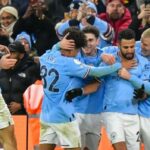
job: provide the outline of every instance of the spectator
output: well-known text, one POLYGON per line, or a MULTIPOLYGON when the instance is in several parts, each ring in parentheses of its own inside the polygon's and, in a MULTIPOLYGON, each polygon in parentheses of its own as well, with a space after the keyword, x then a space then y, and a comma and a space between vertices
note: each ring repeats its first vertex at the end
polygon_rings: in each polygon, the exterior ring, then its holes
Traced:
POLYGON ((0 3, 0 9, 5 6, 10 5, 11 5, 11 1, 9 0, 1 0, 0 3))
POLYGON ((105 0, 96 0, 96 2, 95 2, 98 12, 98 14, 102 13, 106 11, 106 7, 104 1, 105 0))
POLYGON ((12 6, 16 8, 18 10, 19 16, 22 16, 25 12, 25 11, 27 8, 29 1, 30 0, 0 0, 0 8, 7 6, 12 6))
POLYGON ((116 45, 117 43, 118 33, 124 29, 128 28, 132 21, 131 15, 128 9, 127 8, 126 9, 122 0, 107 0, 106 3, 106 13, 101 13, 99 16, 99 17, 107 22, 114 28, 115 36, 114 41, 113 39, 113 44, 116 45))
POLYGON ((53 25, 55 25, 62 20, 64 16, 64 12, 67 12, 68 10, 68 8, 70 4, 72 1, 73 0, 45 0, 45 2, 48 8, 48 12, 47 14, 50 19, 51 17, 51 19, 53 23, 53 25))
POLYGON ((135 31, 136 35, 136 39, 137 41, 140 40, 141 36, 141 34, 142 34, 144 30, 148 29, 150 26, 150 2, 149 0, 137 0, 137 6, 139 10, 138 9, 138 13, 136 13, 136 18, 135 16, 132 22, 132 24, 130 24, 129 28, 133 29, 135 31))
POLYGON ((16 22, 18 18, 18 12, 14 7, 10 6, 7 6, 3 7, 0 11, 0 21, 1 25, 0 36, 5 38, 9 40, 9 42, 12 42, 13 40, 12 35, 13 37, 12 33, 13 35, 13 29, 16 22))
POLYGON ((58 41, 55 31, 54 26, 51 19, 50 20, 46 14, 47 11, 46 10, 45 3, 40 0, 37 3, 33 4, 30 3, 24 15, 19 19, 15 25, 14 30, 14 37, 16 37, 19 33, 23 31, 27 32, 30 36, 31 38, 31 42, 36 50, 38 55, 42 55, 47 49, 51 48, 52 45, 58 41))
POLYGON ((81 1, 76 1, 78 2, 73 2, 71 5, 70 13, 71 19, 66 21, 67 22, 62 23, 58 28, 56 32, 60 39, 62 38, 63 32, 64 30, 71 26, 76 26, 80 28, 80 29, 84 28, 84 27, 89 25, 93 25, 97 27, 100 33, 100 37, 101 41, 98 45, 99 47, 103 47, 106 46, 111 45, 111 42, 113 38, 113 30, 111 26, 105 21, 102 20, 97 17, 96 18, 97 12, 97 10, 95 4, 89 1, 88 1, 85 3, 81 3, 81 1))
POLYGON ((15 40, 16 41, 21 41, 21 42, 24 46, 26 53, 31 57, 37 56, 37 51, 32 48, 32 45, 30 36, 25 32, 20 32, 22 33, 18 34, 15 40))
POLYGON ((17 62, 13 68, 7 70, 3 69, 0 72, 0 85, 4 99, 12 115, 13 114, 26 114, 23 104, 23 94, 27 87, 31 84, 35 82, 39 76, 37 68, 37 66, 33 61, 33 60, 29 58, 29 57, 26 53, 23 45, 18 41, 14 42, 8 46, 10 51, 10 58, 16 58, 17 60, 17 62))
MULTIPOLYGON (((17 150, 16 137, 15 139, 14 129, 14 125, 13 118, 12 118, 5 102, 3 98, 1 92, 1 88, 0 91, 0 141, 4 149, 5 150, 17 150)), ((9 59, 10 54, 8 54, 6 55, 1 57, 0 60, 0 69, 9 69, 9 68, 14 66, 17 60, 15 59, 9 59)), ((6 52, 7 53, 9 51, 8 48, 2 45, 0 45, 0 51, 6 52)))
POLYGON ((11 5, 17 9, 18 11, 18 13, 20 17, 23 16, 29 4, 29 1, 31 0, 11 0, 11 5))
POLYGON ((138 14, 138 19, 142 21, 142 26, 140 30, 136 30, 138 31, 136 32, 138 37, 137 36, 138 39, 136 40, 139 40, 141 36, 141 35, 143 32, 144 31, 149 28, 150 28, 150 1, 146 2, 144 2, 146 3, 141 6, 141 11, 139 15, 138 14))

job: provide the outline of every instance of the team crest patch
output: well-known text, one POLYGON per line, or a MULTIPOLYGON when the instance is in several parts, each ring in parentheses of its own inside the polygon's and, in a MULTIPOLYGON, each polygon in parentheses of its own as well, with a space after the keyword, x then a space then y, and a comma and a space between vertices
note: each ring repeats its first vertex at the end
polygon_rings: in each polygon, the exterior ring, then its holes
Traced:
POLYGON ((78 64, 79 66, 81 63, 79 60, 75 59, 74 58, 74 63, 78 64))
POLYGON ((48 56, 48 61, 52 62, 50 63, 55 63, 56 59, 55 61, 55 58, 50 56, 49 58, 48 56))
POLYGON ((115 140, 117 136, 117 133, 116 132, 112 132, 111 135, 111 140, 115 140))

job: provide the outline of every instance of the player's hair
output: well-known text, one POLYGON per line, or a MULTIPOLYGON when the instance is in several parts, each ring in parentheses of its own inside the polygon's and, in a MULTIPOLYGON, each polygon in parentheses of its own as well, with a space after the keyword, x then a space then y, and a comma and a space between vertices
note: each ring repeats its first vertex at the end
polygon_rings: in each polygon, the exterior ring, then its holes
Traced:
POLYGON ((118 42, 122 42, 120 41, 124 39, 128 40, 135 39, 135 32, 131 29, 126 29, 122 31, 121 31, 118 36, 118 42))
POLYGON ((150 28, 147 29, 142 33, 141 38, 150 38, 150 28))
POLYGON ((63 35, 64 37, 67 33, 68 34, 66 38, 66 39, 70 39, 74 40, 75 44, 75 47, 78 49, 86 46, 87 44, 86 36, 84 35, 83 30, 82 32, 79 28, 75 27, 71 27, 67 28, 64 32, 63 35))
POLYGON ((98 29, 96 27, 92 26, 86 26, 85 29, 84 27, 82 31, 86 34, 87 33, 91 33, 92 34, 97 38, 99 38, 99 34, 100 34, 98 29))

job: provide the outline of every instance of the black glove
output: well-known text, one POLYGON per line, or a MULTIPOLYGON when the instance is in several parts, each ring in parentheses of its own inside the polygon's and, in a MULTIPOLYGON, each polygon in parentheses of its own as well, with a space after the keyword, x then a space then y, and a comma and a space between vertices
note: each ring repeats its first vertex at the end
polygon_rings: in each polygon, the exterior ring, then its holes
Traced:
POLYGON ((76 88, 71 90, 70 90, 66 92, 65 97, 65 98, 68 102, 72 102, 72 99, 78 96, 80 96, 84 93, 83 92, 82 88, 76 88))
POLYGON ((135 89, 134 91, 134 95, 132 103, 135 104, 136 104, 140 101, 144 100, 146 97, 144 89, 145 89, 144 85, 143 83, 140 89, 135 89))
POLYGON ((140 89, 135 89, 134 92, 134 99, 143 99, 144 95, 145 97, 145 91, 144 90, 145 88, 143 83, 140 89))

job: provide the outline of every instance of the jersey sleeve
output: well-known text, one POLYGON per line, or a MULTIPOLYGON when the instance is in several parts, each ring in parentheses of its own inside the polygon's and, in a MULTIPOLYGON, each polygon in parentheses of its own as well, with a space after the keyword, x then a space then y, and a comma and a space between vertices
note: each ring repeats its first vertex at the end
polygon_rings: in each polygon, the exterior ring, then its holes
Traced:
POLYGON ((95 17, 95 21, 93 25, 97 27, 100 32, 100 36, 103 37, 101 38, 107 41, 111 41, 113 39, 114 35, 114 31, 112 27, 105 21, 97 17, 95 17))
POLYGON ((63 23, 57 28, 56 33, 59 39, 61 40, 63 37, 63 33, 66 29, 70 27, 69 22, 70 21, 67 21, 63 23))
POLYGON ((52 49, 59 50, 60 50, 60 42, 57 42, 57 43, 53 45, 52 49))
POLYGON ((118 70, 122 67, 120 63, 116 63, 112 65, 106 66, 95 67, 86 65, 82 63, 78 60, 76 59, 72 59, 74 60, 67 63, 68 64, 66 68, 67 69, 66 71, 68 75, 76 76, 79 77, 84 78, 88 76, 99 77, 101 77, 112 73, 118 70))
POLYGON ((136 76, 134 75, 133 74, 129 80, 135 88, 140 89, 138 88, 142 88, 140 87, 144 84, 145 91, 149 96, 150 94, 150 82, 148 81, 144 81, 136 76))
POLYGON ((105 47, 101 49, 103 53, 113 54, 119 51, 119 48, 116 46, 107 46, 109 47, 105 47))
POLYGON ((76 59, 70 58, 68 58, 66 64, 65 68, 67 75, 74 76, 82 78, 86 78, 89 73, 91 67, 87 65, 83 64, 83 63, 76 59))
POLYGON ((121 69, 122 66, 121 63, 115 63, 115 64, 107 66, 93 67, 92 66, 88 75, 91 76, 100 77, 105 76, 114 72, 119 71, 117 70, 121 69))
POLYGON ((140 56, 141 58, 140 63, 141 61, 140 65, 141 63, 142 72, 141 70, 141 74, 138 78, 136 75, 131 75, 131 78, 129 80, 136 89, 142 88, 140 87, 144 84, 145 91, 149 96, 150 94, 150 65, 148 61, 146 61, 148 60, 140 56))

